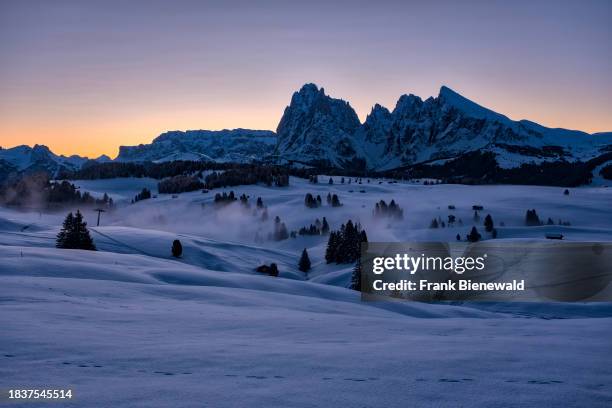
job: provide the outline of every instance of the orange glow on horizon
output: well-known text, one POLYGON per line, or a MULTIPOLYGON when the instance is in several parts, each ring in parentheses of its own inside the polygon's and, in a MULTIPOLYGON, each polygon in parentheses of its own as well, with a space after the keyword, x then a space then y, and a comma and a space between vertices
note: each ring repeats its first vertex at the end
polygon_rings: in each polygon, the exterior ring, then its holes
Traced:
MULTIPOLYGON (((0 146, 8 148, 24 144, 28 145, 41 144, 48 146, 54 153, 69 156, 75 154, 92 158, 98 157, 103 154, 115 159, 120 145, 147 144, 164 131, 197 129, 214 130, 240 128, 275 130, 284 108, 289 102, 291 92, 287 92, 284 102, 280 97, 270 102, 270 106, 251 110, 249 106, 235 107, 230 110, 220 108, 215 111, 209 110, 204 114, 199 110, 186 110, 172 112, 169 106, 167 111, 163 108, 154 110, 149 113, 144 111, 132 112, 133 116, 122 115, 102 117, 47 117, 43 111, 29 117, 4 117, 0 111, 0 146)), ((475 99, 482 105, 505 115, 514 120, 528 119, 548 127, 559 127, 592 133, 612 130, 612 119, 603 112, 590 112, 582 113, 574 111, 563 113, 553 107, 541 106, 529 115, 520 105, 513 105, 510 100, 487 104, 475 99)), ((356 110, 363 123, 375 101, 355 100, 349 97, 331 92, 331 96, 348 100, 356 110)), ((394 98, 389 98, 391 102, 384 105, 389 109, 393 109, 395 102, 394 98)))

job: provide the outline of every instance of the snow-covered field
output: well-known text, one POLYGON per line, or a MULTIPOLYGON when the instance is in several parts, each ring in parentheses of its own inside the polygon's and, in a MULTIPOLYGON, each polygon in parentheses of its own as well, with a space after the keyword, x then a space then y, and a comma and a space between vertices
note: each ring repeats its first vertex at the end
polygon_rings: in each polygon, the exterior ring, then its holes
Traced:
POLYGON ((457 233, 464 237, 472 226, 473 204, 485 206, 480 217, 491 214, 498 228, 498 239, 543 239, 546 232, 562 232, 568 241, 612 241, 612 188, 577 188, 564 195, 562 188, 544 187, 392 184, 376 181, 330 186, 322 176, 318 185, 292 178, 290 187, 237 186, 234 192, 251 196, 252 208, 246 211, 238 203, 219 209, 210 204, 216 191, 163 195, 131 205, 128 201, 143 187, 155 187, 155 181, 145 179, 78 181, 82 189, 100 195, 107 192, 120 203, 115 211, 102 214, 101 227, 96 227, 96 212, 85 212, 98 252, 54 249, 54 239, 65 213, 18 212, 0 207, 0 325, 0 388, 73 388, 74 401, 60 406, 225 407, 255 407, 558 406, 603 407, 612 405, 612 304, 506 304, 448 305, 401 302, 361 303, 358 293, 347 289, 352 265, 327 265, 324 260, 326 237, 299 237, 279 242, 256 240, 272 231, 274 217, 278 215, 291 231, 326 217, 333 230, 348 219, 362 223, 371 241, 454 241, 457 233), (374 202, 395 199, 404 210, 404 221, 392 222, 372 219, 374 202), (523 227, 525 210, 535 208, 542 220, 567 221, 571 226, 523 227), (429 229, 430 219, 452 214, 463 220, 462 227, 429 229), (280 278, 258 275, 253 268, 269 261, 279 264, 280 278), (307 248, 314 267, 307 276, 296 268, 301 249, 307 248), (303 203, 305 192, 322 195, 323 207, 308 210, 303 203), (170 243, 178 237, 184 246, 182 259, 170 258, 170 243), (261 222, 261 212, 254 214, 254 200, 261 196, 270 218, 261 222), (327 192, 338 194, 343 207, 333 208, 325 204, 327 192))

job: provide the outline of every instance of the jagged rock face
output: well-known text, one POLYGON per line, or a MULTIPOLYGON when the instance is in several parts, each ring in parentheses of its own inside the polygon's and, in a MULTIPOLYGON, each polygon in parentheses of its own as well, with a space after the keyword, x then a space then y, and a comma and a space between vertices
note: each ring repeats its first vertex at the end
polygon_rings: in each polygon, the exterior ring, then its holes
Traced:
POLYGON ((154 139, 151 144, 134 146, 121 146, 116 161, 161 161, 184 160, 206 160, 224 162, 248 162, 261 159, 272 154, 276 143, 276 135, 270 131, 236 129, 217 131, 195 130, 183 132, 179 131, 166 132, 154 139))
POLYGON ((401 96, 392 112, 388 112, 385 108, 376 106, 366 120, 360 132, 366 151, 372 151, 376 154, 368 156, 368 166, 374 168, 390 167, 441 158, 452 157, 473 150, 482 148, 496 141, 519 141, 522 137, 507 125, 508 119, 469 102, 444 86, 438 97, 425 100, 411 94, 401 96))
POLYGON ((361 125, 357 115, 347 102, 326 96, 323 88, 319 89, 313 84, 306 84, 299 91, 293 94, 290 105, 286 108, 277 128, 277 135, 278 139, 277 150, 282 158, 307 162, 328 162, 334 165, 341 165, 345 162, 357 156, 355 142, 353 135, 361 125))
POLYGON ((546 128, 528 121, 513 121, 506 117, 483 107, 465 98, 446 87, 442 87, 438 96, 424 101, 413 94, 401 96, 392 112, 377 104, 361 126, 355 113, 348 103, 328 96, 313 84, 306 84, 300 91, 295 93, 278 126, 278 154, 280 158, 312 163, 327 163, 344 168, 363 158, 367 167, 376 170, 382 170, 429 161, 452 158, 477 150, 494 152, 502 165, 515 166, 528 161, 587 159, 595 156, 611 142, 603 136, 595 137, 582 132, 546 128), (532 149, 516 149, 526 146, 532 149))

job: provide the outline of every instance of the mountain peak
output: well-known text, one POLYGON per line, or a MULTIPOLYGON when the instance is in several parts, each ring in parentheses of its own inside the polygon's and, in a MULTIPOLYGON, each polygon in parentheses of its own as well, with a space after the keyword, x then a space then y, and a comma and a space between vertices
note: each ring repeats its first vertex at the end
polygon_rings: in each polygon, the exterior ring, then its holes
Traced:
POLYGON ((322 160, 340 166, 340 158, 352 157, 356 154, 353 145, 352 135, 361 125, 358 116, 346 101, 325 95, 323 88, 318 88, 315 84, 307 83, 297 92, 293 94, 290 104, 285 110, 277 128, 278 144, 278 150, 284 153, 286 157, 291 159, 314 160, 322 160))
POLYGON ((445 97, 443 96, 450 97, 462 97, 461 95, 445 85, 442 85, 439 91, 439 97, 445 97))
POLYGON ((448 87, 443 85, 440 89, 438 99, 444 103, 457 109, 467 115, 479 119, 484 119, 496 121, 506 124, 511 123, 510 119, 505 116, 488 109, 480 105, 461 95, 448 87))
POLYGON ((317 85, 313 83, 307 83, 302 86, 298 92, 298 93, 303 94, 313 94, 321 92, 323 95, 324 93, 324 88, 319 89, 317 85))

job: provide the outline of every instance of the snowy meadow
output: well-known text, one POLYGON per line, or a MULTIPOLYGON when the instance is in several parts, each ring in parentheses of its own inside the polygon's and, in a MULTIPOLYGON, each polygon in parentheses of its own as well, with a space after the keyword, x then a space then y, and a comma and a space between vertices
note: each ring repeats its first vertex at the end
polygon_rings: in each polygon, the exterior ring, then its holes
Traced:
POLYGON ((54 212, 0 208, 0 299, 2 303, 0 347, 0 389, 20 386, 73 389, 74 398, 61 406, 200 407, 266 406, 271 407, 540 406, 577 406, 604 407, 612 405, 612 303, 434 304, 411 302, 361 302, 359 293, 349 288, 353 264, 326 263, 327 235, 298 234, 300 229, 325 219, 332 231, 350 219, 364 228, 370 242, 451 241, 463 240, 475 225, 486 240, 494 237, 484 231, 483 218, 492 216, 498 240, 543 241, 547 234, 562 234, 567 241, 612 241, 612 189, 604 187, 565 188, 532 186, 477 186, 396 182, 391 180, 347 178, 320 176, 317 185, 293 176, 288 187, 253 185, 177 194, 157 194, 157 180, 142 178, 73 181, 97 198, 107 192, 117 205, 101 215, 100 227, 93 209, 82 209, 97 251, 55 249, 56 236, 69 209, 54 212), (374 217, 373 210, 379 201, 396 202, 404 212, 402 219, 374 217), (248 206, 238 200, 224 205, 214 204, 216 192, 248 196, 248 206), (278 264, 278 278, 256 272, 254 268, 271 262, 278 264), (307 250, 312 267, 306 274, 297 267, 303 249, 307 250), (543 225, 525 226, 525 214, 535 208, 543 225), (290 235, 287 239, 274 239, 276 216, 290 235), (151 199, 130 202, 144 187, 153 191, 151 199), (182 243, 182 257, 171 257, 171 245, 176 238, 182 243), (305 195, 321 196, 321 205, 305 206, 305 195), (337 195, 340 205, 327 204, 327 195, 337 195))

